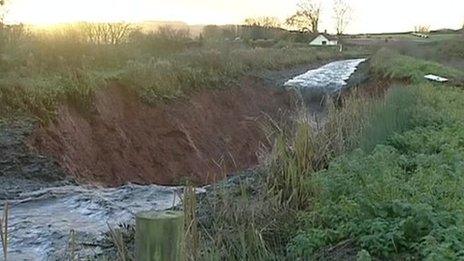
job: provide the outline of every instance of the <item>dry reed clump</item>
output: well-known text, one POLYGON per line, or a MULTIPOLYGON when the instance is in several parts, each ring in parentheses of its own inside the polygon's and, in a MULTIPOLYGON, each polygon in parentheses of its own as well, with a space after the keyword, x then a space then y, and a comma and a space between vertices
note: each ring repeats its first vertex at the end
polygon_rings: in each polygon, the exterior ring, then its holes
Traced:
POLYGON ((271 129, 274 133, 275 141, 272 151, 266 163, 266 168, 269 173, 267 182, 271 193, 280 195, 284 202, 297 210, 309 207, 312 192, 309 188, 308 181, 313 173, 325 168, 332 159, 359 145, 359 136, 365 126, 369 108, 373 102, 355 90, 341 99, 342 107, 337 106, 333 99, 329 98, 326 103, 326 119, 318 120, 311 117, 306 108, 302 109, 297 115, 292 124, 271 129))
POLYGON ((365 129, 375 102, 358 92, 354 91, 341 99, 343 106, 338 106, 332 101, 327 101, 327 116, 323 122, 318 122, 310 117, 306 109, 302 109, 288 124, 288 118, 282 120, 285 124, 270 119, 264 127, 270 139, 275 139, 273 148, 267 158, 263 167, 254 172, 252 177, 246 175, 235 179, 235 184, 222 183, 213 187, 213 191, 198 202, 193 200, 193 194, 184 199, 184 208, 188 210, 191 224, 198 223, 199 244, 195 243, 196 250, 193 255, 201 260, 249 260, 278 259, 286 255, 286 245, 296 231, 297 212, 311 208, 311 199, 316 190, 311 183, 311 177, 315 172, 325 168, 334 157, 360 146, 360 138, 365 129), (192 215, 192 209, 197 205, 197 215, 192 215))

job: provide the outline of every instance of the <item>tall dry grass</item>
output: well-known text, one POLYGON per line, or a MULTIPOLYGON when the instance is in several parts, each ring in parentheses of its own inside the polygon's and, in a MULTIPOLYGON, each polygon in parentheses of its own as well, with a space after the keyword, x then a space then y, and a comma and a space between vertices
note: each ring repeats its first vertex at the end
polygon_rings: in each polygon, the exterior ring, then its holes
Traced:
POLYGON ((362 90, 354 91, 337 102, 331 101, 327 102, 327 117, 322 121, 316 122, 304 108, 291 120, 291 124, 282 124, 272 121, 265 127, 269 135, 275 139, 273 149, 264 164, 252 177, 246 176, 238 178, 234 185, 219 185, 212 194, 199 202, 199 230, 202 238, 199 250, 201 260, 281 260, 287 257, 287 245, 298 230, 296 217, 299 212, 311 209, 313 196, 320 190, 312 182, 312 178, 315 173, 326 168, 334 158, 358 148, 371 149, 370 145, 384 142, 386 138, 412 127, 410 117, 413 112, 416 90, 400 87, 388 91, 385 97, 375 98, 364 95, 362 90), (406 102, 412 105, 401 107, 397 106, 406 102), (377 123, 385 119, 381 124, 377 123))

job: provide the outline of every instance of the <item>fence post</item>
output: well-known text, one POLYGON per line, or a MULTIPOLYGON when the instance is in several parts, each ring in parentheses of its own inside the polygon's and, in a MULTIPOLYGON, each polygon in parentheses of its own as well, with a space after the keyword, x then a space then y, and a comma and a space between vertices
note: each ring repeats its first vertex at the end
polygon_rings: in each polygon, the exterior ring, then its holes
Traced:
POLYGON ((0 240, 2 244, 4 260, 7 261, 8 251, 8 223, 9 207, 8 202, 5 202, 4 209, 3 217, 4 218, 0 217, 0 240))
POLYGON ((136 261, 162 261, 166 260, 173 261, 179 261, 183 260, 183 254, 184 220, 184 215, 182 211, 147 211, 145 212, 141 212, 136 215, 136 230, 135 241, 136 261))

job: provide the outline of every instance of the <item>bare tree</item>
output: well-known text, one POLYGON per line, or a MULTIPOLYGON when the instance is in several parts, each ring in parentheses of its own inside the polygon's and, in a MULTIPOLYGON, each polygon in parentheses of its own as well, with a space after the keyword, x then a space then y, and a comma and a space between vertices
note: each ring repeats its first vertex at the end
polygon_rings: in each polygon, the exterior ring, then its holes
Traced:
POLYGON ((281 24, 278 18, 276 17, 269 17, 266 16, 262 17, 257 17, 249 18, 245 19, 245 24, 251 26, 257 26, 269 28, 277 28, 281 26, 281 24))
POLYGON ((414 27, 414 32, 416 33, 420 33, 425 34, 430 32, 430 25, 418 25, 414 27))
POLYGON ((119 44, 123 43, 127 41, 128 37, 133 30, 133 28, 131 24, 127 23, 108 23, 107 26, 109 34, 109 40, 110 44, 119 44))
POLYGON ((4 16, 6 11, 5 10, 6 0, 0 0, 0 26, 3 25, 4 16))
POLYGON ((347 1, 348 0, 334 0, 334 7, 333 7, 335 23, 337 35, 341 35, 345 33, 346 29, 351 21, 352 17, 351 16, 352 10, 350 6, 347 1))
POLYGON ((84 32, 87 37, 88 41, 95 44, 111 44, 115 45, 123 43, 127 41, 129 36, 134 30, 133 25, 126 23, 84 23, 82 26, 84 32))
POLYGON ((190 31, 187 27, 186 29, 181 28, 177 29, 172 27, 173 26, 165 25, 159 27, 156 32, 155 35, 159 38, 171 40, 182 40, 189 39, 190 37, 190 31))
POLYGON ((317 0, 300 0, 297 6, 297 12, 293 15, 287 19, 286 23, 291 26, 299 29, 302 31, 309 31, 314 33, 318 32, 319 23, 320 19, 321 11, 321 3, 317 0))

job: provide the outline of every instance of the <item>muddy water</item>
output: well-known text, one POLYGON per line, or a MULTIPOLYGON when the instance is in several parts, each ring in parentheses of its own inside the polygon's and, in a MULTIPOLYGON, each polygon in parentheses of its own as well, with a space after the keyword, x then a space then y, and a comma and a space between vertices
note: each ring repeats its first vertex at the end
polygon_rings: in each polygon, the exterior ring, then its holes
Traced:
MULTIPOLYGON (((72 229, 79 238, 80 243, 94 243, 102 240, 103 233, 108 230, 108 225, 115 226, 119 224, 133 222, 134 213, 144 210, 161 210, 170 208, 179 203, 180 188, 172 187, 127 185, 119 188, 109 189, 91 187, 69 186, 50 188, 20 195, 19 197, 9 201, 10 205, 9 232, 9 260, 63 260, 64 255, 69 251, 70 232, 72 229)), ((98 246, 94 245, 77 250, 80 257, 97 255, 100 250, 98 246)))

